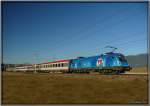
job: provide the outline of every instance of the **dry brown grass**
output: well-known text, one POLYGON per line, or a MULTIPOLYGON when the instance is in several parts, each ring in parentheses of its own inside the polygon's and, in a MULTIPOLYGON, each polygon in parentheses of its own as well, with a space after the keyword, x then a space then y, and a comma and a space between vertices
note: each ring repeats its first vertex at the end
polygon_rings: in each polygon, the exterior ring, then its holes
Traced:
POLYGON ((143 73, 147 73, 148 72, 148 68, 146 67, 140 67, 136 68, 133 68, 130 72, 143 73))
POLYGON ((114 76, 108 75, 110 76, 102 75, 98 75, 76 74, 38 74, 16 73, 18 72, 14 73, 8 72, 10 73, 3 73, 2 82, 3 80, 2 93, 2 103, 5 104, 59 104, 74 104, 72 103, 81 104, 83 103, 88 104, 114 104, 114 103, 118 104, 143 103, 147 103, 148 101, 148 89, 147 76, 116 76, 118 75, 114 76))

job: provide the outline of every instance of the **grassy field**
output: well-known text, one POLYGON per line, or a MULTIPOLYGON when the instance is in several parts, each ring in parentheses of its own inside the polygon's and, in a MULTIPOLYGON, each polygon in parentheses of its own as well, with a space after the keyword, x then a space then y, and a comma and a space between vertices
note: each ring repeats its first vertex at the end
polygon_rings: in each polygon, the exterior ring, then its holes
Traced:
POLYGON ((148 83, 147 76, 143 75, 129 75, 131 76, 125 75, 100 75, 78 74, 46 74, 48 73, 42 74, 37 73, 35 74, 30 73, 12 72, 5 72, 3 73, 2 82, 2 103, 5 104, 135 104, 148 103, 148 83))
POLYGON ((139 67, 137 68, 133 68, 130 72, 143 73, 147 73, 148 71, 147 67, 139 67))

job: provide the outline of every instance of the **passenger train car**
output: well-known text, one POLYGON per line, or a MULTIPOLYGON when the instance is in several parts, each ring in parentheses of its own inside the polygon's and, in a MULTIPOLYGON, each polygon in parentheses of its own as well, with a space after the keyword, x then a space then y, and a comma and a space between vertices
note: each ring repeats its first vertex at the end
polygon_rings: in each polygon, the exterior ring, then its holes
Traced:
POLYGON ((69 67, 69 60, 57 60, 59 61, 50 62, 39 64, 36 66, 36 70, 39 72, 53 72, 51 73, 56 72, 67 72, 69 68, 68 65, 69 67))

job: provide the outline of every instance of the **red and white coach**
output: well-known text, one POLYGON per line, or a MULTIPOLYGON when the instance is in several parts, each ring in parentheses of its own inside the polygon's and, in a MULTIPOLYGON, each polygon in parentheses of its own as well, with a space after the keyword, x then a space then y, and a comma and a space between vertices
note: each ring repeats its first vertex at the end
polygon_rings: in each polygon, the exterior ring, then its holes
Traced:
POLYGON ((42 72, 42 70, 45 71, 43 70, 50 72, 64 72, 68 71, 69 67, 69 60, 60 60, 52 62, 42 63, 40 68, 42 72))

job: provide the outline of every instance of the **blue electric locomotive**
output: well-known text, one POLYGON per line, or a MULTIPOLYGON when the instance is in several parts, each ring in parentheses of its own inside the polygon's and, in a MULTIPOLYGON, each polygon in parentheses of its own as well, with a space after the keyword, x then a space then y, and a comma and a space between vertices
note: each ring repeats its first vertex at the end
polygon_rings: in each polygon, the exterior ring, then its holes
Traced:
POLYGON ((85 57, 78 57, 80 58, 70 60, 69 68, 69 72, 76 72, 85 73, 83 72, 89 73, 91 71, 96 71, 102 73, 116 73, 114 74, 124 73, 126 71, 130 71, 131 69, 131 68, 128 63, 127 60, 126 60, 124 55, 120 53, 116 53, 110 52, 109 53, 105 53, 97 56, 85 57))

